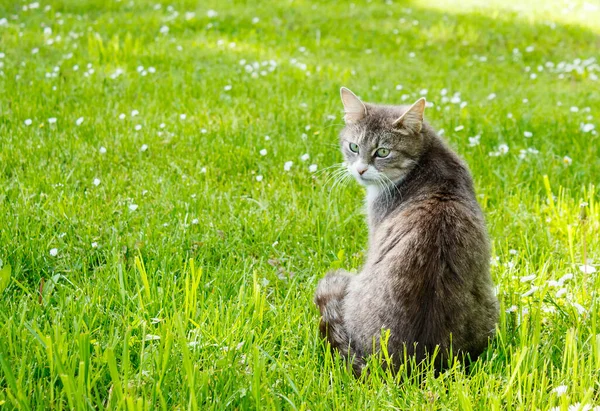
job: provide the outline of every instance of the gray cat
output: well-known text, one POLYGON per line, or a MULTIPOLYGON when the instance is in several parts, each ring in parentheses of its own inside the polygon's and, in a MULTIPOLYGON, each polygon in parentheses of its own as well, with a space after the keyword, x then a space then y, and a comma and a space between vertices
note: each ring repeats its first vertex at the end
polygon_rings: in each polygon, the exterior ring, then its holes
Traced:
POLYGON ((356 373, 361 374, 365 358, 379 349, 382 331, 389 330, 388 350, 394 369, 400 365, 405 353, 415 356, 418 362, 439 347, 439 359, 447 359, 451 349, 453 354, 468 354, 472 361, 481 354, 494 334, 499 308, 489 270, 490 252, 483 214, 476 200, 471 176, 465 163, 452 151, 423 119, 425 99, 421 98, 411 106, 386 106, 364 103, 349 90, 342 87, 341 96, 345 111, 346 126, 341 132, 340 141, 348 172, 367 189, 366 203, 369 229, 369 248, 365 264, 357 276, 340 269, 329 273, 317 285, 315 301, 321 313, 320 330, 331 346, 352 361, 356 373))

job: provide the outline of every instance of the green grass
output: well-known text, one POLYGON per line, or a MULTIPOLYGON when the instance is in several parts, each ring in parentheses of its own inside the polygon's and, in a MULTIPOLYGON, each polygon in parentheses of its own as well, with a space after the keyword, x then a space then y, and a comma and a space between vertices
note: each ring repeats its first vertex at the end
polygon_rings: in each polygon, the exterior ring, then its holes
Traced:
POLYGON ((449 2, 310 2, 177 1, 155 9, 155 1, 43 1, 38 8, 23 10, 24 2, 5 0, 0 5, 0 266, 0 408, 41 409, 125 408, 130 409, 382 409, 566 409, 576 404, 600 405, 600 337, 598 273, 583 274, 579 266, 600 264, 598 181, 600 174, 600 66, 600 13, 591 2, 527 2, 523 1, 449 2), (373 358, 370 378, 357 382, 337 356, 329 356, 318 336, 318 313, 311 300, 318 279, 331 267, 359 268, 365 253, 367 230, 361 210, 363 193, 355 183, 334 189, 326 168, 341 160, 336 137, 342 125, 338 87, 346 85, 367 101, 397 104, 415 101, 423 88, 433 105, 425 114, 470 165, 493 243, 493 274, 503 308, 497 335, 483 359, 470 370, 458 363, 436 378, 430 370, 409 378, 388 376, 373 358), (443 100, 443 89, 449 101, 458 91, 466 106, 443 100), (572 273, 561 288, 550 282, 572 273), (468 138, 480 134, 480 145, 470 146, 468 138), (324 172, 310 173, 311 163, 324 172), (566 385, 564 395, 552 390, 566 385))

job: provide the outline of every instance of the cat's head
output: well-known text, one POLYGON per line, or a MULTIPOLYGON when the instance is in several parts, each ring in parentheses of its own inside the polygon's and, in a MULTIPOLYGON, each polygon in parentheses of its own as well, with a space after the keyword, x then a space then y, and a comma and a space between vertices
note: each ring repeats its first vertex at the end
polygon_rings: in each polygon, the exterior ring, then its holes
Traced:
POLYGON ((364 103, 353 93, 349 89, 341 87, 341 97, 345 112, 344 118, 346 125, 340 135, 341 149, 343 153, 348 170, 360 184, 367 186, 381 186, 401 181, 413 168, 424 149, 425 137, 422 132, 423 124, 423 114, 425 106, 425 99, 421 98, 411 106, 384 106, 364 103))

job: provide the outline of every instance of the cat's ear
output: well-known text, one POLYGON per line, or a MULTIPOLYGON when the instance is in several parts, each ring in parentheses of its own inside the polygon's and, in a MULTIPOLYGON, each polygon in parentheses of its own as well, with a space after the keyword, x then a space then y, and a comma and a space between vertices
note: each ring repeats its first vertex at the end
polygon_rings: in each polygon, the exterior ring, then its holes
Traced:
POLYGON ((408 135, 413 134, 417 134, 422 130, 423 116, 426 103, 426 99, 422 97, 409 108, 401 117, 394 121, 393 126, 394 129, 402 134, 408 135))
POLYGON ((345 122, 349 124, 354 123, 362 119, 367 115, 367 111, 366 107, 362 101, 351 91, 345 87, 341 87, 340 92, 341 97, 344 108, 345 114, 344 118, 345 122))

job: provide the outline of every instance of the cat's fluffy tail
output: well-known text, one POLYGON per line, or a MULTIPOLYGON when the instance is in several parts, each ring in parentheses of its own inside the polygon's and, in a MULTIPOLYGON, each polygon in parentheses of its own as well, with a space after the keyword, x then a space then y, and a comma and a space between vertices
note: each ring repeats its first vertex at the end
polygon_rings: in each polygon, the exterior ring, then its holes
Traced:
POLYGON ((318 284, 314 300, 321 313, 320 330, 322 337, 326 337, 332 348, 338 348, 342 354, 346 354, 349 350, 350 340, 345 325, 343 313, 343 301, 346 296, 349 282, 353 277, 341 269, 328 273, 318 284))

